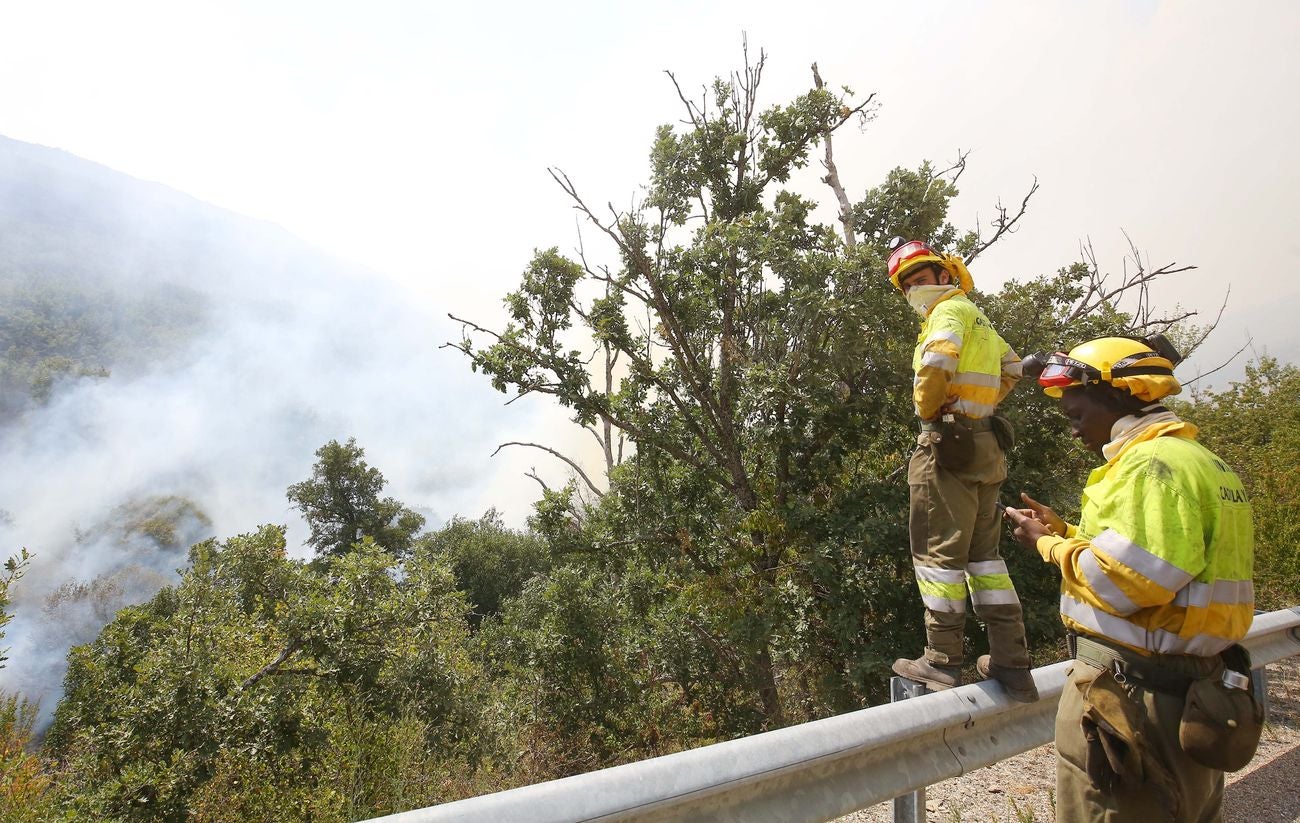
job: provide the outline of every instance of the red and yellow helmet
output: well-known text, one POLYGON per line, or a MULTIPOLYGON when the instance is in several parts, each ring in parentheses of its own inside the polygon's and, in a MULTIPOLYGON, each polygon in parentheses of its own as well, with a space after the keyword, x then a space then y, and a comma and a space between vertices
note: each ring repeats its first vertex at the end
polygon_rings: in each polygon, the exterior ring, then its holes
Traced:
POLYGON ((973 281, 964 264, 959 257, 939 254, 922 241, 912 240, 903 243, 894 248, 888 259, 888 276, 892 285, 901 291, 901 282, 909 272, 919 266, 929 264, 936 265, 949 272, 956 284, 964 291, 969 292, 973 290, 973 281))

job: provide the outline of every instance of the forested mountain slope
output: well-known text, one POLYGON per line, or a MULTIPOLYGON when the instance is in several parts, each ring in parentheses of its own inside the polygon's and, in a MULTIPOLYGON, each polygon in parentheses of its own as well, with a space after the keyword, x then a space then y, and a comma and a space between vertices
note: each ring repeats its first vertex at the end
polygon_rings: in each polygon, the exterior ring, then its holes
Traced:
POLYGON ((289 550, 297 553, 308 535, 285 500, 285 488, 305 475, 315 448, 328 439, 358 436, 385 464, 412 504, 446 510, 469 481, 449 482, 460 460, 480 460, 490 449, 457 421, 481 425, 497 402, 486 387, 471 385, 453 360, 437 356, 436 345, 449 336, 392 283, 314 249, 276 226, 236 215, 161 185, 139 180, 65 152, 0 137, 0 466, 0 547, 28 547, 34 555, 29 573, 14 591, 16 616, 5 641, 25 664, 0 670, 0 685, 53 701, 69 643, 90 640, 117 607, 146 598, 174 576, 192 542, 269 523, 289 524, 289 550), (438 466, 410 447, 409 435, 436 422, 424 444, 442 455, 438 466), (448 415, 450 401, 468 415, 448 415))

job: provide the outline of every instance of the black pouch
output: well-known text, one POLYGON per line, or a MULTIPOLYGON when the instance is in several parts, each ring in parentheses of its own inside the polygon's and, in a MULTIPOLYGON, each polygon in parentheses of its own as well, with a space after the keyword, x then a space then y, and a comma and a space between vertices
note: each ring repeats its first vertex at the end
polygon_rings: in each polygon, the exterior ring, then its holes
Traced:
POLYGON ((1009 453, 1015 444, 1015 433, 1014 426, 1008 418, 999 414, 994 414, 991 418, 991 425, 992 431, 999 446, 1004 453, 1009 453))
POLYGON ((934 430, 935 459, 939 466, 954 471, 963 471, 972 464, 974 456, 974 434, 969 428, 950 414, 946 414, 941 417, 934 430))
POLYGON ((1248 650, 1235 644, 1223 653, 1225 670, 1222 676, 1195 680, 1189 687, 1179 728, 1179 744, 1192 760, 1205 767, 1228 772, 1236 771, 1248 764, 1255 754, 1263 728, 1264 711, 1254 694, 1248 650))

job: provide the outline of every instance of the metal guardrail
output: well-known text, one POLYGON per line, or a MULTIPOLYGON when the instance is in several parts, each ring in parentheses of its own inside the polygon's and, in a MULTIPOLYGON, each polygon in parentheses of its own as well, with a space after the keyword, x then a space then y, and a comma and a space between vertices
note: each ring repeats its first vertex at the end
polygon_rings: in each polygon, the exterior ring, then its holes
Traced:
MULTIPOLYGON (((977 769, 1053 740, 1055 710, 1065 681, 1069 660, 1033 670, 1041 700, 1032 704, 1015 703, 987 681, 731 741, 525 787, 374 819, 388 823, 475 823, 680 820, 820 823, 977 769)), ((1257 668, 1300 653, 1300 607, 1257 615, 1245 644, 1257 668)))

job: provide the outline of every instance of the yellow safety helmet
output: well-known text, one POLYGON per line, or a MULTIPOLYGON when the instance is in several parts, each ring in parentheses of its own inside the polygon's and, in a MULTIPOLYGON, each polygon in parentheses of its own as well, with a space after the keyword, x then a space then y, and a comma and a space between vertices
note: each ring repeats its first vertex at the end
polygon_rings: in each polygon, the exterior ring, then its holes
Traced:
POLYGON ((966 292, 973 291, 973 279, 959 256, 938 254, 921 241, 914 240, 896 244, 888 259, 888 274, 891 284, 897 289, 902 290, 901 282, 908 272, 920 265, 930 264, 937 265, 949 272, 960 289, 966 292))
POLYGON ((1047 395, 1059 398, 1065 389, 1095 383, 1106 382, 1148 402, 1155 402, 1164 397, 1177 394, 1181 391, 1181 385, 1173 374, 1173 368, 1182 359, 1176 350, 1161 334, 1150 338, 1104 337, 1082 343, 1066 353, 1058 352, 1047 357, 1038 379, 1047 395))

